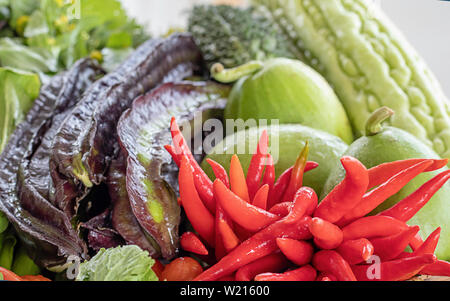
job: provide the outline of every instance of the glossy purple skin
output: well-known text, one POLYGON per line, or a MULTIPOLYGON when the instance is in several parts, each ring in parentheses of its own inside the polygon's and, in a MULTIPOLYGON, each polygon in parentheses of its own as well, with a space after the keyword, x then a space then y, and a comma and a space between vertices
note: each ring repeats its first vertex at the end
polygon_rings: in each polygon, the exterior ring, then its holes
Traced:
POLYGON ((85 89, 92 84, 103 71, 93 60, 80 60, 68 71, 52 78, 50 82, 42 87, 39 97, 35 101, 33 107, 28 113, 24 122, 17 127, 0 157, 0 210, 5 213, 32 257, 40 266, 48 267, 63 264, 69 255, 74 255, 85 259, 87 252, 86 245, 79 237, 77 232, 73 228, 69 217, 49 200, 51 185, 48 177, 39 178, 48 170, 48 166, 39 166, 38 161, 44 157, 40 157, 35 163, 32 170, 24 170, 20 168, 27 166, 34 154, 40 156, 39 150, 45 141, 40 141, 54 122, 58 122, 55 116, 64 112, 75 104, 85 89))

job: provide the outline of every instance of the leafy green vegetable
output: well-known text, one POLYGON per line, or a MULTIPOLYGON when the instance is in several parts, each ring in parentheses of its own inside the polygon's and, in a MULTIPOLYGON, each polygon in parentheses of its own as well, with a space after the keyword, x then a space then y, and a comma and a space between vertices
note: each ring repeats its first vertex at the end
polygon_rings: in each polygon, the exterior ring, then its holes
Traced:
POLYGON ((101 249, 92 259, 81 264, 79 273, 76 279, 78 281, 158 281, 158 278, 151 268, 154 264, 154 260, 149 255, 147 251, 144 251, 134 244, 125 246, 108 249, 101 249))
POLYGON ((24 246, 20 246, 15 252, 14 256, 14 260, 12 266, 12 271, 16 274, 20 276, 31 275, 36 275, 40 274, 41 270, 28 255, 24 246))
POLYGON ((16 245, 17 241, 15 237, 11 232, 12 231, 9 231, 2 234, 0 234, 0 266, 9 270, 11 269, 13 261, 14 253, 14 246, 16 245))
POLYGON ((14 130, 17 125, 23 120, 24 116, 28 111, 39 94, 40 87, 41 83, 38 75, 31 73, 10 68, 0 68, 0 152, 2 151, 7 142, 9 136, 14 130))

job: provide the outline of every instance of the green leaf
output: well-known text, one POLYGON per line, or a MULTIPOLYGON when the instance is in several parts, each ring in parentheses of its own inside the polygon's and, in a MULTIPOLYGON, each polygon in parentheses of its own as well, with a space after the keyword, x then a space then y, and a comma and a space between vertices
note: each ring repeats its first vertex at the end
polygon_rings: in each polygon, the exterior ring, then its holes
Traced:
POLYGON ((0 68, 0 152, 2 151, 8 140, 9 136, 14 130, 17 125, 22 121, 25 115, 31 107, 35 99, 38 97, 41 83, 38 75, 31 73, 10 68, 0 68))
POLYGON ((17 28, 17 21, 20 17, 24 16, 28 16, 32 14, 32 12, 39 8, 40 4, 40 1, 34 0, 12 0, 11 2, 10 0, 11 15, 10 26, 15 29, 17 28))
POLYGON ((154 261, 149 255, 147 251, 144 251, 137 246, 133 245, 124 246, 108 249, 101 249, 94 257, 80 265, 80 270, 76 280, 79 281, 158 281, 157 277, 151 268, 153 267, 154 261))
POLYGON ((2 234, 7 229, 9 224, 8 220, 5 215, 1 212, 0 213, 0 234, 2 234))
POLYGON ((9 67, 32 72, 41 72, 45 73, 50 72, 58 72, 57 60, 47 49, 28 47, 20 43, 19 39, 4 38, 0 40, 0 65, 4 67, 9 67))
POLYGON ((14 254, 14 248, 17 242, 17 241, 13 234, 11 233, 4 233, 0 239, 0 266, 6 269, 10 270, 12 266, 14 254))
POLYGON ((132 37, 129 33, 125 32, 115 32, 110 35, 107 42, 106 47, 111 48, 119 49, 120 48, 127 48, 132 46, 133 42, 132 37))
POLYGON ((32 275, 36 275, 40 274, 41 270, 28 255, 25 248, 21 246, 15 251, 14 258, 11 270, 16 274, 19 276, 32 275))

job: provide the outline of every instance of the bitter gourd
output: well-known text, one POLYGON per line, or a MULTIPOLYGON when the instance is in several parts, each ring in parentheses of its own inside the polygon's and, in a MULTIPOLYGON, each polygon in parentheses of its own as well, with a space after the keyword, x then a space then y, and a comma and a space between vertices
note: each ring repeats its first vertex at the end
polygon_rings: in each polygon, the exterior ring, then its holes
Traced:
POLYGON ((271 20, 270 13, 263 7, 257 7, 241 8, 225 5, 198 5, 193 8, 189 15, 188 30, 193 36, 196 43, 202 51, 205 60, 209 66, 217 62, 222 63, 225 67, 230 68, 244 64, 251 60, 264 60, 269 58, 278 57, 296 58, 300 54, 291 43, 290 39, 285 36, 277 25, 271 20))
POLYGON ((321 73, 335 89, 349 116, 356 136, 363 135, 366 120, 373 111, 384 105, 391 107, 396 113, 389 125, 408 131, 431 147, 443 158, 450 158, 450 105, 437 80, 425 63, 397 28, 373 2, 360 0, 253 0, 254 4, 263 5, 271 12, 274 19, 297 43, 298 50, 303 53, 303 59, 321 73))

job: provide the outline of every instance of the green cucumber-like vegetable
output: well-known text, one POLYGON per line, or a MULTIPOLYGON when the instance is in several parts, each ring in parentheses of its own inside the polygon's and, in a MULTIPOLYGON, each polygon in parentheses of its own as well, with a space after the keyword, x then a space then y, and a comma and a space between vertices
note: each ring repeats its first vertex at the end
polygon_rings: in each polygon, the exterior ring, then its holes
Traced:
POLYGON ((372 112, 385 105, 390 107, 397 113, 390 121, 390 125, 406 130, 434 149, 440 156, 446 158, 450 158, 450 105, 437 80, 421 58, 400 32, 377 6, 370 1, 356 0, 252 0, 256 4, 262 4, 270 10, 276 22, 302 42, 297 44, 304 55, 304 59, 322 73, 335 90, 347 111, 355 133, 359 136, 363 135, 366 121, 372 112))
POLYGON ((220 64, 215 64, 211 69, 211 75, 217 80, 223 82, 229 82, 239 79, 231 91, 225 112, 225 119, 237 120, 241 119, 246 121, 253 120, 259 121, 264 120, 270 123, 274 120, 281 124, 300 124, 324 131, 339 137, 347 143, 353 142, 353 135, 349 120, 343 107, 333 90, 322 76, 313 69, 300 61, 284 58, 273 58, 263 62, 253 61, 238 67, 230 69, 223 69, 220 64))
POLYGON ((189 18, 188 31, 192 34, 195 39, 196 43, 202 51, 205 59, 209 66, 217 62, 221 62, 226 68, 232 68, 246 63, 251 60, 263 60, 274 57, 286 57, 293 58, 298 57, 299 53, 295 49, 288 38, 284 35, 279 27, 271 19, 270 14, 265 8, 241 8, 224 5, 200 5, 194 7, 191 12, 189 18))

